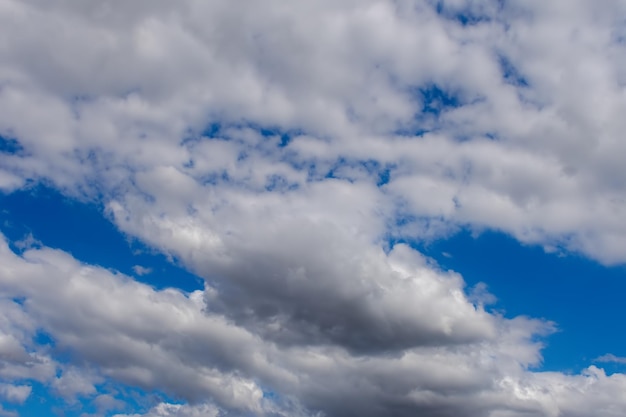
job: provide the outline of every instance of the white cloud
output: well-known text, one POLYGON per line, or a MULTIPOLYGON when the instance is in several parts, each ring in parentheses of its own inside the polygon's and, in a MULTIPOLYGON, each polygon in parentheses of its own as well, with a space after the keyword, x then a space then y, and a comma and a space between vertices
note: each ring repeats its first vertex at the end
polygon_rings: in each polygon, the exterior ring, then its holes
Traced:
POLYGON ((6 400, 10 402, 17 403, 22 403, 30 396, 32 389, 30 386, 24 385, 0 384, 0 395, 6 400))
MULTIPOLYGON (((100 376, 147 389, 164 390, 197 404, 212 399, 218 407, 254 413, 324 410, 328 415, 439 415, 544 416, 613 415, 624 406, 619 397, 600 394, 624 389, 623 375, 607 376, 594 367, 578 376, 528 371, 542 359, 534 336, 549 332, 551 324, 529 319, 505 319, 482 310, 490 295, 478 286, 469 297, 459 274, 443 272, 407 246, 386 247, 389 238, 425 239, 449 234, 461 227, 501 230, 524 242, 576 251, 608 264, 626 262, 624 132, 626 60, 622 1, 447 1, 437 10, 432 1, 280 1, 232 3, 228 1, 48 2, 36 0, 0 0, 0 32, 6 40, 0 47, 0 134, 17 139, 23 151, 0 153, 0 188, 9 192, 30 181, 45 181, 73 197, 103 199, 110 217, 122 231, 176 258, 207 281, 206 291, 186 295, 174 290, 157 291, 123 276, 77 262, 67 254, 44 247, 27 249, 23 258, 1 249, 0 377, 10 380, 33 379, 56 387, 58 394, 95 396, 100 376), (60 367, 46 349, 31 340, 40 326, 93 368, 60 367), (284 397, 271 407, 262 395, 267 386, 284 397)), ((215 406, 163 404, 148 415, 217 413, 215 406)), ((148 272, 137 264, 137 275, 148 272)))
POLYGON ((116 399, 113 395, 109 394, 99 394, 93 401, 94 404, 100 412, 115 410, 123 409, 126 405, 122 400, 116 399))
POLYGON ((131 269, 139 276, 141 276, 149 274, 152 272, 152 269, 148 267, 145 267, 140 265, 136 265, 131 269))
POLYGON ((16 175, 12 173, 2 170, 0 170, 0 189, 4 192, 9 192, 14 190, 20 187, 23 183, 23 179, 16 175))
POLYGON ((626 364, 626 357, 621 357, 611 354, 605 354, 595 359, 596 362, 604 362, 611 363, 626 364))
MULTIPOLYGON (((141 192, 171 193, 172 205, 196 205, 199 193, 213 192, 212 200, 226 199, 220 177, 258 193, 273 177, 298 187, 308 178, 319 179, 343 157, 345 161, 374 160, 394 167, 389 186, 378 196, 404 201, 407 216, 442 218, 447 227, 467 225, 503 230, 526 242, 564 246, 607 263, 623 263, 626 231, 622 226, 624 179, 621 138, 626 56, 622 44, 623 22, 616 18, 624 12, 622 2, 608 1, 590 11, 589 1, 579 0, 554 9, 535 2, 447 2, 439 15, 428 2, 324 2, 247 4, 233 11, 229 3, 188 1, 149 7, 112 5, 84 6, 72 1, 53 9, 38 1, 20 2, 4 0, 1 17, 8 41, 3 51, 0 129, 17 138, 26 151, 19 157, 4 156, 9 190, 26 178, 47 177, 68 191, 88 192, 127 193, 135 183, 141 192), (458 98, 459 107, 444 109, 438 116, 420 116, 424 101, 418 92, 435 84, 458 98), (283 148, 245 128, 249 124, 308 134, 283 148), (179 143, 186 137, 195 137, 208 123, 244 127, 220 132, 232 140, 179 143), (422 138, 393 136, 393 132, 427 128, 435 132, 422 138), (452 17, 460 11, 478 23, 463 26, 452 17), (167 178, 162 191, 148 189, 157 178, 167 178), (197 186, 211 178, 217 179, 217 186, 197 186), (72 36, 65 37, 59 27, 71 28, 72 36)), ((362 182, 369 178, 341 166, 334 174, 362 182)))
POLYGON ((93 373, 82 369, 70 368, 63 369, 62 375, 54 379, 51 384, 52 387, 57 394, 68 402, 73 403, 77 401, 77 397, 82 396, 89 396, 96 394, 97 390, 95 384, 102 381, 102 378, 93 373))
MULTIPOLYGON (((2 291, 0 301, 0 357, 0 379, 7 381, 33 380, 43 382, 48 381, 56 374, 57 364, 49 355, 45 346, 39 346, 32 341, 38 328, 35 320, 25 312, 19 303, 9 298, 6 293, 2 291)), ((4 275, 7 272, 5 268, 0 269, 4 275)))
MULTIPOLYGON (((535 341, 537 336, 552 331, 549 324, 521 317, 510 320, 484 313, 483 321, 493 327, 494 335, 477 333, 473 342, 462 339, 463 331, 448 322, 449 339, 435 339, 425 346, 419 338, 411 345, 397 345, 392 338, 380 347, 394 349, 396 353, 360 352, 344 339, 305 337, 292 344, 276 343, 272 334, 264 334, 263 322, 243 322, 246 327, 238 326, 221 314, 211 313, 209 300, 199 291, 187 295, 172 289, 158 291, 108 270, 81 264, 63 252, 46 248, 28 250, 21 257, 12 253, 5 244, 0 252, 4 272, 0 281, 1 289, 8 297, 22 297, 21 312, 52 336, 59 348, 69 352, 89 367, 65 369, 60 378, 47 380, 47 384, 70 399, 75 395, 96 395, 89 369, 95 369, 103 376, 147 390, 160 390, 194 402, 210 398, 221 408, 262 415, 273 412, 291 416, 293 411, 312 413, 322 411, 330 415, 362 414, 366 416, 394 410, 400 415, 455 413, 462 409, 466 415, 483 415, 486 411, 514 416, 533 415, 548 416, 571 409, 572 392, 588 393, 589 404, 621 408, 620 397, 596 397, 596 392, 625 389, 622 376, 605 377, 601 370, 591 367, 588 373, 572 376, 555 373, 531 372, 529 368, 539 363, 541 345, 535 341), (278 392, 276 399, 265 396, 264 392, 278 392)), ((422 289, 436 298, 448 296, 436 293, 442 280, 450 279, 425 264, 420 264, 422 289)), ((411 258, 395 259, 396 281, 412 280, 411 258)), ((170 413, 199 412, 195 406, 163 405, 148 413, 170 413)), ((452 293, 462 305, 471 306, 461 293, 452 293)), ((407 326, 421 318, 417 315, 404 319, 407 326)), ((417 333, 429 332, 418 328, 417 333)))

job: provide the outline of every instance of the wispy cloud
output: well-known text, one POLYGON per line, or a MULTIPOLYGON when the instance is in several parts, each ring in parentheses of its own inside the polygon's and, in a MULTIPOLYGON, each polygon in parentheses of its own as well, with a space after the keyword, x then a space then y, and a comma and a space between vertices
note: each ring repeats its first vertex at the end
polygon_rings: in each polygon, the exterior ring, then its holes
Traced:
POLYGON ((146 267, 139 265, 134 265, 132 269, 137 275, 142 276, 149 274, 152 272, 152 269, 148 267, 146 267))
POLYGON ((595 359, 595 362, 616 363, 621 364, 626 364, 626 357, 619 357, 612 354, 605 354, 595 359))

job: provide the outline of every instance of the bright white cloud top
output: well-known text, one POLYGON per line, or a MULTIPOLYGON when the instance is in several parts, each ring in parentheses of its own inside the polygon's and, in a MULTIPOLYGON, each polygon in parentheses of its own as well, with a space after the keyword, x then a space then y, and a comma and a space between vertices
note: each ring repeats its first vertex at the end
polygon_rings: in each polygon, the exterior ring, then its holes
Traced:
MULTIPOLYGON (((36 244, 17 255, 3 239, 0 251, 0 397, 10 403, 23 403, 32 392, 28 381, 37 381, 70 403, 78 398, 92 398, 101 415, 140 415, 121 404, 112 383, 165 393, 178 401, 154 405, 144 416, 331 416, 605 417, 626 415, 626 376, 590 366, 582 375, 540 371, 542 337, 555 329, 551 322, 526 317, 508 318, 488 310, 468 292, 460 274, 446 271, 408 245, 391 242, 447 236, 461 228, 501 230, 522 242, 577 253, 608 265, 626 263, 626 140, 626 4, 622 1, 408 1, 159 1, 0 0, 0 132, 9 151, 0 152, 0 186, 6 193, 43 182, 75 199, 103 202, 106 214, 123 233, 177 259, 206 282, 204 291, 157 290, 121 274, 77 260, 67 253, 36 244), (35 337, 42 328, 73 360, 65 361, 35 337)), ((136 272, 149 278, 150 266, 136 266, 136 272)))

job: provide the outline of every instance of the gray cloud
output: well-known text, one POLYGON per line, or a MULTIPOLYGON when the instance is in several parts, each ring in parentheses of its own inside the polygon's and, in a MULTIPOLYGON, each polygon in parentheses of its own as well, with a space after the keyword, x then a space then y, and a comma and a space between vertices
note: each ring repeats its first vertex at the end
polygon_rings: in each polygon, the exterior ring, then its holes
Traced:
MULTIPOLYGON (((528 368, 539 363, 541 345, 535 341, 537 336, 551 331, 549 324, 521 317, 512 320, 490 315, 498 335, 471 342, 410 347, 393 354, 364 354, 333 344, 318 345, 314 340, 294 346, 278 344, 230 321, 222 315, 210 312, 206 299, 200 291, 185 295, 177 290, 169 289, 158 291, 118 274, 96 267, 81 264, 63 252, 44 248, 26 251, 22 258, 12 253, 5 244, 0 254, 5 271, 1 278, 2 292, 8 297, 22 297, 24 303, 14 306, 54 338, 58 349, 69 352, 88 367, 65 369, 62 378, 48 378, 51 388, 71 399, 73 395, 96 396, 93 384, 106 377, 149 390, 164 390, 194 403, 211 398, 217 405, 161 406, 158 412, 182 415, 206 409, 229 410, 260 415, 312 415, 318 411, 332 416, 396 414, 453 415, 461 410, 468 415, 551 416, 569 410, 590 410, 600 404, 619 409, 624 406, 617 397, 596 397, 594 393, 624 389, 622 375, 605 376, 601 370, 591 366, 583 375, 531 372, 528 368), (576 408, 569 403, 580 395, 588 400, 587 408, 576 408), (277 398, 265 397, 267 392, 277 392, 277 398)), ((440 273, 425 265, 424 282, 436 287, 440 273)))

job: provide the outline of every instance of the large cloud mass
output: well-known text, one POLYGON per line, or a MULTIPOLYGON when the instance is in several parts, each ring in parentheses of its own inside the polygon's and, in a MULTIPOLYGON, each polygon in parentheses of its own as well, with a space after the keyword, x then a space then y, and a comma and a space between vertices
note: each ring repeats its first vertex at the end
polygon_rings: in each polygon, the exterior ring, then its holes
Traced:
POLYGON ((157 403, 145 416, 289 415, 364 416, 622 416, 626 407, 626 377, 591 367, 579 375, 539 372, 541 344, 536 339, 553 331, 552 323, 523 317, 506 318, 485 310, 480 300, 470 298, 460 275, 443 270, 409 246, 393 242, 443 237, 463 227, 500 230, 523 242, 579 253, 609 265, 626 262, 626 167, 623 163, 626 102, 626 4, 621 1, 349 1, 78 1, 0 0, 0 188, 9 192, 39 181, 81 200, 104 202, 106 214, 121 231, 179 260, 206 281, 204 291, 157 290, 115 272, 83 264, 66 253, 40 246, 15 254, 3 238, 0 254, 0 397, 19 404, 31 394, 27 381, 40 381, 69 402, 88 396, 104 415, 122 407, 108 388, 113 381, 149 391, 162 391, 182 401, 157 403), (55 357, 60 350, 76 360, 70 364, 55 357), (42 330, 55 345, 36 343, 42 330))

